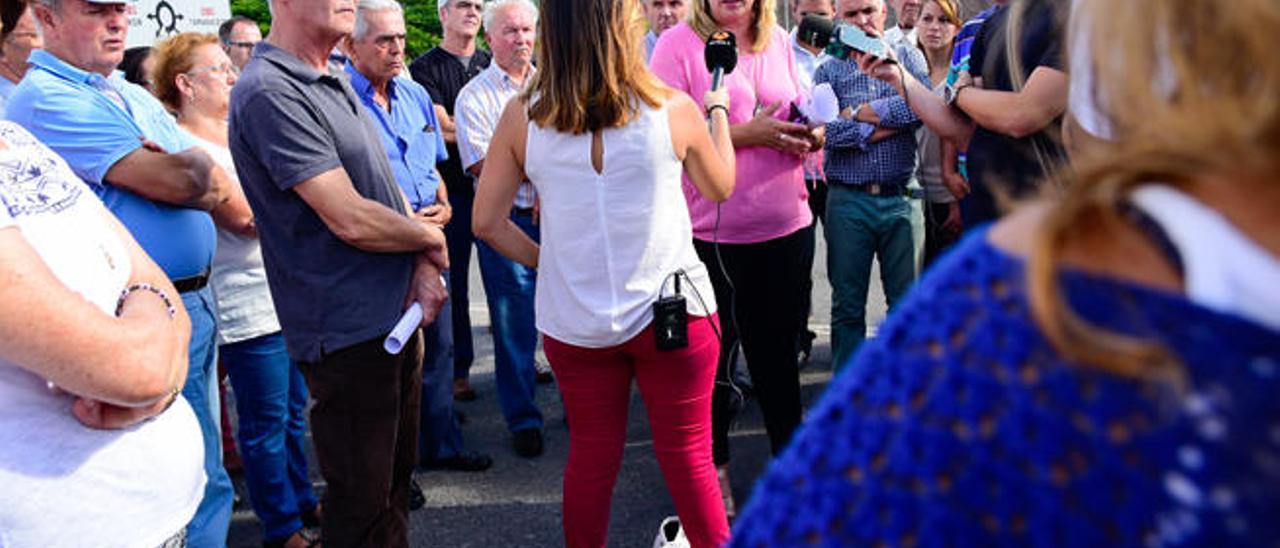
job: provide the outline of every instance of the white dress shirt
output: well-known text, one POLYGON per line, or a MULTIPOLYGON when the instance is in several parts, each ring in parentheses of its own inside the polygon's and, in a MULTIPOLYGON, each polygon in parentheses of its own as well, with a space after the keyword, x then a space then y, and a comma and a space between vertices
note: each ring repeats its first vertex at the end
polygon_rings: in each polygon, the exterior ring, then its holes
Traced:
MULTIPOLYGON (((461 89, 455 103, 455 117, 457 141, 461 163, 464 170, 483 160, 507 102, 524 90, 524 86, 516 83, 495 61, 461 89)), ((536 195, 533 185, 526 181, 520 184, 513 205, 519 208, 533 208, 536 195)), ((532 78, 534 70, 531 66, 525 82, 532 78)), ((474 182, 478 183, 478 178, 473 178, 474 182)))

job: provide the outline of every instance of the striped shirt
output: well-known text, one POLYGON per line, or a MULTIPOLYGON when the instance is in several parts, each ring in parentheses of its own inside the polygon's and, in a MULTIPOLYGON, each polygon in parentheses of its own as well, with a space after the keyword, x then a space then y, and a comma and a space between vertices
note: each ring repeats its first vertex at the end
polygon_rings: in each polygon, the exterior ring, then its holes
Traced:
MULTIPOLYGON (((495 62, 466 84, 459 93, 455 106, 455 119, 459 152, 463 170, 467 169, 484 159, 502 113, 508 101, 523 91, 523 86, 518 84, 495 62)), ((519 208, 533 208, 536 195, 532 184, 525 180, 519 187, 513 205, 519 208)), ((532 78, 534 70, 531 66, 525 82, 532 78)))

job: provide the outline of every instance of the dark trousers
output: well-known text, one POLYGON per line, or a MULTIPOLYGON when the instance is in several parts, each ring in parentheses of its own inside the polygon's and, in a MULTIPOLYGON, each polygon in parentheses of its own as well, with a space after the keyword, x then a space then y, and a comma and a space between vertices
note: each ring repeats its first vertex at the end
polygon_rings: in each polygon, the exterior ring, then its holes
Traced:
MULTIPOLYGON (((797 321, 805 302, 801 290, 808 274, 802 258, 813 253, 813 231, 802 229, 788 236, 753 244, 720 244, 719 257, 723 259, 723 271, 712 242, 694 240, 697 253, 710 272, 723 328, 718 378, 722 378, 732 355, 732 349, 740 340, 747 364, 763 414, 772 453, 777 454, 785 447, 801 419, 800 385, 795 344, 801 324, 797 321)), ((732 418, 719 406, 712 406, 713 456, 717 466, 729 461, 728 432, 732 418)))
POLYGON ((924 265, 928 266, 945 250, 960 239, 961 233, 952 232, 943 228, 942 225, 948 216, 950 204, 925 202, 925 215, 926 231, 924 265))
POLYGON ((398 355, 390 355, 382 349, 383 336, 348 347, 322 357, 319 362, 305 363, 301 366, 314 402, 311 414, 312 431, 321 472, 328 486, 323 498, 323 539, 326 547, 408 547, 408 508, 411 475, 415 467, 421 393, 422 337, 418 331, 398 355))
MULTIPOLYGON (((797 340, 797 349, 808 348, 811 344, 808 323, 812 308, 812 290, 813 286, 812 269, 815 259, 815 245, 810 245, 807 253, 803 260, 806 269, 806 273, 803 280, 802 293, 804 301, 804 305, 799 318, 799 338, 803 340, 797 340)), ((827 195, 827 185, 825 181, 808 179, 805 183, 809 194, 808 204, 814 218, 808 229, 811 233, 810 238, 814 238, 819 220, 825 225, 825 215, 827 195)))
POLYGON ((474 351, 469 311, 468 282, 474 236, 471 230, 474 192, 470 178, 456 185, 452 184, 446 185, 453 212, 451 220, 444 228, 450 265, 448 274, 451 305, 450 315, 452 330, 453 362, 453 379, 467 379, 474 359, 474 351))

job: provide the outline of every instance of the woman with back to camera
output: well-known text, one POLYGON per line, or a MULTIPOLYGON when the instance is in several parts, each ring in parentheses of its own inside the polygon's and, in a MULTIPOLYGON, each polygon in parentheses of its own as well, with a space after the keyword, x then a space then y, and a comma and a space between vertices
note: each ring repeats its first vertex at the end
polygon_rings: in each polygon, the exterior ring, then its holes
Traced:
POLYGON ((1275 213, 1280 207, 1280 63, 1235 63, 1234 59, 1264 59, 1280 49, 1280 5, 1272 0, 1128 0, 1080 0, 1072 22, 1072 50, 1086 56, 1092 84, 1079 92, 1110 128, 1108 145, 1080 151, 1074 179, 1060 193, 1029 204, 988 229, 979 229, 937 264, 842 377, 836 380, 787 454, 778 459, 737 525, 735 546, 903 543, 941 537, 957 545, 1268 546, 1280 537, 1280 402, 1280 238, 1275 213), (801 516, 779 512, 799 506, 815 509, 801 516))
POLYGON ((155 94, 176 116, 177 120, 235 181, 228 202, 213 212, 218 229, 218 245, 209 274, 217 306, 219 353, 235 391, 239 428, 238 433, 251 505, 264 526, 265 546, 309 546, 315 541, 303 525, 318 525, 318 502, 312 491, 305 453, 306 420, 304 414, 309 395, 301 371, 290 361, 270 293, 252 215, 237 178, 227 142, 227 119, 231 89, 239 74, 214 34, 190 33, 177 34, 158 45, 153 55, 155 94))
POLYGON ((195 413, 180 393, 187 374, 190 321, 171 282, 94 194, 59 157, 16 124, 0 121, 0 296, 0 486, 0 544, 7 546, 185 546, 185 530, 204 494, 203 445, 195 413))
MULTIPOLYGON (((717 299, 725 311, 720 367, 727 372, 736 360, 735 348, 740 339, 756 394, 759 399, 772 452, 780 452, 800 422, 802 411, 796 342, 804 326, 808 257, 813 254, 814 238, 803 169, 805 154, 820 149, 824 129, 810 130, 805 125, 787 122, 792 105, 804 99, 789 35, 775 23, 775 0, 696 0, 691 2, 689 19, 662 33, 651 61, 654 73, 669 85, 696 98, 710 87, 711 79, 704 61, 705 40, 713 33, 724 30, 735 34, 739 57, 734 72, 724 75, 723 84, 731 99, 729 117, 739 176, 734 196, 722 205, 700 197, 687 182, 684 189, 692 219, 696 250, 710 269, 717 299)), ((724 502, 731 517, 735 513, 728 475, 730 410, 718 404, 713 410, 713 443, 724 502)))
POLYGON ((568 547, 605 546, 611 494, 622 459, 631 381, 635 379, 648 411, 657 457, 680 519, 693 546, 719 546, 727 538, 728 528, 711 455, 710 420, 712 390, 718 352, 716 302, 708 274, 693 248, 690 221, 681 188, 681 172, 687 173, 699 193, 711 201, 722 201, 733 191, 734 159, 726 116, 728 99, 724 90, 705 93, 706 113, 687 96, 665 87, 647 70, 643 48, 644 21, 637 0, 544 0, 540 25, 539 72, 526 93, 508 103, 496 131, 476 193, 473 220, 474 233, 507 257, 537 269, 536 315, 547 355, 559 383, 570 424, 570 449, 564 477, 563 527, 568 547), (688 339, 686 347, 660 352, 654 325, 654 304, 662 295, 673 295, 679 286, 688 316, 688 339), (519 184, 527 176, 541 197, 541 247, 509 220, 507 212, 519 184))

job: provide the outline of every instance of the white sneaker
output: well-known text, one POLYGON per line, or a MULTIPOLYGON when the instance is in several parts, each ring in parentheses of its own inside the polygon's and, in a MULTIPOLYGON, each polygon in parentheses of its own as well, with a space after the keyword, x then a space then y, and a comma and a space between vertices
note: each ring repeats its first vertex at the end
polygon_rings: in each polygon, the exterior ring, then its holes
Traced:
POLYGON ((662 521, 653 545, 654 548, 690 548, 690 544, 683 530, 679 518, 674 516, 669 516, 662 521))

